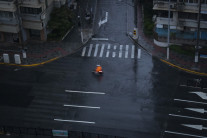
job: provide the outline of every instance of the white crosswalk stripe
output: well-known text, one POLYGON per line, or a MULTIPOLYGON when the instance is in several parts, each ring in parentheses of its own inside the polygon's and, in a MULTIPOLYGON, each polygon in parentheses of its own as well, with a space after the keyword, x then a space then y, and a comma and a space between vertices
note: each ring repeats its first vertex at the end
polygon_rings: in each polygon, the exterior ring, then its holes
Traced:
POLYGON ((110 44, 108 44, 108 49, 107 50, 106 57, 110 57, 109 56, 110 50, 109 52, 110 48, 110 44))
POLYGON ((86 47, 84 47, 82 51, 82 55, 80 56, 84 56, 85 55, 86 47))
POLYGON ((88 58, 91 54, 91 50, 92 51, 93 44, 90 44, 90 47, 88 53, 88 58))
POLYGON ((128 58, 128 53, 129 45, 126 45, 125 58, 128 58))
POLYGON ((135 46, 133 45, 132 44, 131 54, 131 58, 134 58, 134 50, 135 46))
POLYGON ((122 56, 122 51, 123 45, 120 45, 119 58, 123 57, 122 56))
POLYGON ((104 44, 90 44, 90 46, 88 47, 84 47, 82 50, 81 56, 83 57, 85 56, 90 57, 90 56, 103 58, 106 57, 106 58, 110 57, 115 58, 115 57, 122 58, 130 58, 134 59, 136 54, 136 58, 140 59, 141 57, 141 49, 139 49, 135 48, 135 45, 118 45, 104 44))
POLYGON ((103 52, 104 50, 105 44, 102 44, 100 55, 99 57, 102 57, 103 56, 103 52))
POLYGON ((97 55, 99 44, 96 44, 94 55, 95 58, 97 55))

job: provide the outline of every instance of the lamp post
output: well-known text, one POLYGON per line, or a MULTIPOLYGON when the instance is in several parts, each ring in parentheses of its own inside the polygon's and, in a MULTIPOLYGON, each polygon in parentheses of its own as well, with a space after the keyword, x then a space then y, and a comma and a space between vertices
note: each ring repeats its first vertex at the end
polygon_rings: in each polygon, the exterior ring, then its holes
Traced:
POLYGON ((167 44, 167 60, 169 60, 169 49, 170 43, 169 45, 170 41, 170 0, 169 0, 168 7, 168 31, 167 44))
POLYGON ((199 45, 200 31, 200 20, 201 6, 201 0, 198 1, 199 8, 198 13, 197 24, 198 22, 197 29, 197 38, 196 42, 195 55, 195 63, 199 62, 198 61, 199 51, 199 45))

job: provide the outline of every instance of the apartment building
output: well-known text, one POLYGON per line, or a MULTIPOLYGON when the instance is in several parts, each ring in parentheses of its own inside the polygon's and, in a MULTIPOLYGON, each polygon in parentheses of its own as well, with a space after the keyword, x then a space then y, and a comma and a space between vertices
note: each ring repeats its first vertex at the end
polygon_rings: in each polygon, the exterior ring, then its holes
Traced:
MULTIPOLYGON (((184 45, 196 45, 197 33, 198 20, 199 6, 199 0, 171 0, 170 3, 170 35, 170 42, 171 44, 184 45)), ((160 46, 166 47, 167 45, 168 23, 168 9, 169 0, 153 0, 153 8, 155 15, 154 13, 153 19, 155 23, 154 32, 154 43, 160 46)), ((202 46, 207 46, 207 0, 201 0, 201 4, 200 23, 200 38, 199 45, 202 46)))
POLYGON ((43 41, 47 40, 47 23, 50 17, 50 14, 54 6, 60 7, 61 5, 65 4, 65 0, 0 0, 0 41, 13 42, 21 43, 26 41, 30 39, 43 41))

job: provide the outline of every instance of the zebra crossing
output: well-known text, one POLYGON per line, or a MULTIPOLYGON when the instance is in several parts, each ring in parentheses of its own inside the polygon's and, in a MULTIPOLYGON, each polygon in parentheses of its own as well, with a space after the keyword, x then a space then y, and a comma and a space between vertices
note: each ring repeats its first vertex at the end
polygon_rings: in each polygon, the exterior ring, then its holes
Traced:
POLYGON ((141 49, 136 48, 135 45, 121 45, 103 44, 90 44, 90 45, 83 48, 82 51, 81 56, 84 57, 97 57, 102 58, 104 57, 109 58, 109 57, 116 58, 114 57, 121 58, 126 58, 124 59, 131 58, 136 58, 140 59, 141 57, 141 49))

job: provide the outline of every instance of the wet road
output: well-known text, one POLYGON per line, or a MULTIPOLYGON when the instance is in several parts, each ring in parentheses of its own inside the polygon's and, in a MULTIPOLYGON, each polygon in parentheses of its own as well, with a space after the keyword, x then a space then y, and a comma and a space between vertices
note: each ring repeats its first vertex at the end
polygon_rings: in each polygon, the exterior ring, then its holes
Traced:
MULTIPOLYGON (((129 6, 126 7, 126 1, 122 0, 106 0, 97 2, 96 32, 98 32, 90 42, 82 49, 74 54, 36 68, 30 68, 0 67, 0 83, 1 93, 0 102, 1 118, 0 125, 32 127, 46 128, 60 130, 78 131, 134 138, 157 138, 161 137, 165 138, 178 137, 184 138, 189 136, 205 138, 206 116, 207 105, 206 96, 206 79, 178 71, 162 63, 157 59, 150 56, 143 50, 139 53, 140 48, 134 45, 126 35, 134 26, 134 21, 126 21, 126 19, 134 19, 133 7, 129 6), (104 76, 95 76, 91 72, 97 64, 103 65, 104 76), (203 125, 204 129, 198 130, 185 126, 188 125, 203 125), (107 22, 103 23, 99 28, 98 22, 106 19, 106 12, 108 12, 107 22), (205 109, 204 113, 197 112, 191 111, 196 108, 205 109), (203 79, 202 85, 193 79, 203 79), (128 9, 127 12, 122 9, 128 9), (116 16, 118 12, 120 16, 116 16)), ((127 3, 128 6, 134 3, 127 3)))

